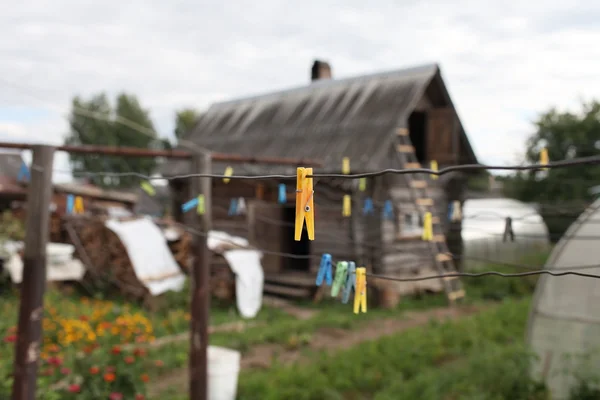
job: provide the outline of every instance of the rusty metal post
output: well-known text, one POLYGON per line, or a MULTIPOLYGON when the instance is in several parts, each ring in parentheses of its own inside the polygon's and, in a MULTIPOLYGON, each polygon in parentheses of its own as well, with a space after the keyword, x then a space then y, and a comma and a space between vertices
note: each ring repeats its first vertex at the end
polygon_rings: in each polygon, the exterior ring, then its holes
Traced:
MULTIPOLYGON (((208 400, 208 360, 207 351, 209 340, 208 331, 210 307, 210 252, 207 245, 208 234, 211 228, 211 217, 212 213, 211 200, 211 192, 212 182, 210 178, 192 178, 191 187, 193 193, 204 195, 205 213, 197 216, 196 228, 202 235, 195 235, 194 244, 194 262, 191 275, 191 344, 189 365, 190 399, 197 400, 208 400)), ((211 170, 211 155, 207 152, 197 154, 192 160, 192 173, 209 174, 211 170)))
POLYGON ((15 348, 14 369, 14 380, 12 390, 12 400, 36 400, 36 381, 41 338, 42 334, 43 300, 46 284, 46 249, 49 238, 49 230, 50 214, 49 209, 52 193, 52 177, 53 159, 55 148, 51 146, 41 145, 32 146, 33 158, 31 170, 31 178, 28 190, 27 200, 26 231, 24 245, 24 262, 20 298, 20 306, 18 324, 18 337, 15 348))

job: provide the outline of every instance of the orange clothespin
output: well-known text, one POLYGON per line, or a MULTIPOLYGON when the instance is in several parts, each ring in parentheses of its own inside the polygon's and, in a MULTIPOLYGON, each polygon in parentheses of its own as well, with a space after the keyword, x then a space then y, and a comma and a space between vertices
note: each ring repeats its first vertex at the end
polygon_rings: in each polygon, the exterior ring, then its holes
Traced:
POLYGON ((313 177, 307 177, 307 175, 312 175, 314 169, 298 167, 297 172, 296 209, 295 230, 295 241, 301 241, 302 229, 306 219, 306 227, 309 240, 314 240, 314 202, 313 177))
POLYGON ((84 213, 84 205, 83 200, 81 196, 76 196, 74 200, 74 205, 73 210, 75 214, 80 214, 84 213))
POLYGON ((366 272, 366 268, 361 267, 356 269, 356 285, 354 303, 354 313, 357 314, 361 311, 366 314, 367 310, 367 289, 366 272))

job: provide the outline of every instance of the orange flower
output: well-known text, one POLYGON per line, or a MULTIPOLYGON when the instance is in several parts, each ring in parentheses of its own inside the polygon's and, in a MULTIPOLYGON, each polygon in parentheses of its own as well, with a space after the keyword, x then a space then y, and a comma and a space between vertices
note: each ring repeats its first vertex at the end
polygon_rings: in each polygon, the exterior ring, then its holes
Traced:
POLYGON ((136 348, 133 353, 135 354, 133 355, 140 357, 145 355, 146 353, 146 351, 145 350, 140 348, 136 348))
POLYGON ((140 377, 142 381, 147 383, 150 379, 148 375, 146 374, 142 374, 140 377))
POLYGON ((48 349, 49 352, 55 352, 53 353, 59 352, 60 349, 59 348, 56 344, 53 344, 49 346, 48 349))
POLYGON ((145 398, 146 397, 142 394, 136 394, 135 399, 136 400, 144 400, 145 398))
POLYGON ((121 353, 121 348, 118 346, 113 346, 112 351, 111 349, 112 354, 113 354, 117 355, 121 353))
POLYGON ((126 364, 131 364, 135 362, 135 358, 131 356, 126 356, 124 360, 126 364))
POLYGON ((106 382, 112 382, 116 379, 116 375, 113 373, 105 373, 103 377, 106 382))
POLYGON ((92 366, 89 370, 90 374, 94 375, 99 373, 100 372, 100 368, 96 366, 92 366))
POLYGON ((164 366, 164 362, 161 360, 155 360, 155 363, 154 361, 155 366, 160 367, 164 366))

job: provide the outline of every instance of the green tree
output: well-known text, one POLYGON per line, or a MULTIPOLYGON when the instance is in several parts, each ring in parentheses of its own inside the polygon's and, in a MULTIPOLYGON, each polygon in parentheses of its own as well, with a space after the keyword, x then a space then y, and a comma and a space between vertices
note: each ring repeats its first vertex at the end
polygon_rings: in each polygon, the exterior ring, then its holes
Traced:
MULTIPOLYGON (((165 142, 156 135, 148 110, 143 109, 135 96, 123 93, 117 96, 116 105, 112 107, 105 94, 96 95, 87 100, 75 97, 72 102, 70 117, 70 132, 64 142, 68 145, 94 145, 147 148, 165 148, 165 142)), ((118 173, 135 172, 150 176, 155 170, 157 161, 152 158, 139 158, 106 156, 102 155, 70 154, 70 160, 74 174, 85 172, 113 172, 118 173)), ((91 182, 103 187, 129 188, 138 184, 140 178, 134 177, 113 177, 91 176, 91 182)))
POLYGON ((181 139, 184 135, 192 129, 196 123, 199 117, 199 113, 193 109, 187 108, 176 112, 176 117, 174 134, 176 139, 177 140, 181 139))
MULTIPOLYGON (((554 161, 593 156, 600 154, 600 103, 596 101, 583 103, 581 112, 577 114, 569 112, 562 112, 552 109, 540 115, 535 123, 536 131, 527 141, 526 160, 530 163, 538 163, 540 159, 540 151, 543 147, 547 149, 550 161, 554 161)), ((550 169, 546 171, 527 171, 517 174, 508 187, 509 193, 520 200, 547 203, 586 202, 590 200, 591 196, 588 191, 590 187, 600 184, 600 166, 594 165, 582 165, 562 168, 550 169)))

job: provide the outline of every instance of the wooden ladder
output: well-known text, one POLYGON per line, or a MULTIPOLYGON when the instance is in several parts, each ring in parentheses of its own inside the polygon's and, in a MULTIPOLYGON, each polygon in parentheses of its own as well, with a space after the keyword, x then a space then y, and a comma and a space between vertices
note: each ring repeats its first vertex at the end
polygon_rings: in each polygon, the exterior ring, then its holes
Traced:
MULTIPOLYGON (((428 241, 436 271, 440 274, 449 274, 457 272, 454 264, 452 255, 449 251, 443 231, 442 222, 435 209, 433 199, 428 195, 429 177, 424 173, 411 173, 409 174, 403 174, 413 202, 418 208, 422 216, 426 212, 430 212, 432 216, 432 220, 433 240, 428 241)), ((395 135, 396 150, 397 158, 400 164, 400 169, 411 169, 422 168, 417 159, 414 148, 411 142, 408 129, 404 128, 398 128, 395 135)), ((449 302, 453 303, 457 300, 465 297, 465 291, 459 278, 457 277, 443 277, 441 280, 449 302)))

